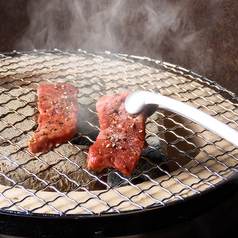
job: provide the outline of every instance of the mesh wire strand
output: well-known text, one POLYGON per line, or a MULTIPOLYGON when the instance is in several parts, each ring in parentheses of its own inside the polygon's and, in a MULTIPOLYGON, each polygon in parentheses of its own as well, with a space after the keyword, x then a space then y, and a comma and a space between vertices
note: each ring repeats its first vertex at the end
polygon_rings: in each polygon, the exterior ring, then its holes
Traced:
POLYGON ((96 102, 101 96, 121 91, 134 90, 148 90, 152 92, 158 92, 189 104, 213 116, 234 128, 237 128, 238 105, 236 97, 230 92, 213 82, 182 67, 145 57, 106 53, 93 53, 80 50, 73 52, 66 52, 58 50, 51 51, 15 52, 0 54, 0 61, 1 68, 0 75, 0 160, 1 164, 0 177, 0 189, 1 211, 18 211, 28 214, 37 213, 41 214, 46 213, 59 215, 80 214, 92 215, 96 214, 115 213, 165 206, 172 202, 178 202, 194 195, 199 195, 204 191, 212 188, 225 181, 237 171, 237 149, 222 138, 186 119, 169 112, 158 110, 146 120, 146 140, 149 146, 142 153, 140 163, 131 176, 127 177, 123 176, 118 172, 110 169, 99 174, 87 170, 85 164, 78 163, 77 158, 87 156, 88 147, 96 140, 96 136, 100 130, 95 106, 96 102), (42 83, 70 82, 79 89, 78 100, 80 107, 79 129, 77 135, 69 141, 45 153, 32 154, 28 149, 27 143, 37 126, 37 117, 38 113, 36 88, 42 83), (77 177, 79 173, 87 178, 83 181, 78 182, 77 177), (64 191, 59 190, 60 185, 66 187, 64 191), (29 187, 33 182, 37 188, 29 187), (62 165, 71 169, 63 170, 62 165), (48 172, 52 178, 46 177, 48 172), (47 156, 53 159, 47 161, 47 156))

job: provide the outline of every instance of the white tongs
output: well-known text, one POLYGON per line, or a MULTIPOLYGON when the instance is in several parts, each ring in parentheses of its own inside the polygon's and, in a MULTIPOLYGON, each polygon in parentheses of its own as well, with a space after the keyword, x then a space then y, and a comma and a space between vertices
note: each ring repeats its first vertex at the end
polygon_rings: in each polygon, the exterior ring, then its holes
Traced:
POLYGON ((127 97, 125 101, 125 107, 128 112, 132 114, 135 114, 139 112, 147 105, 153 104, 159 106, 159 108, 174 112, 191 120, 206 128, 230 142, 236 146, 238 146, 238 131, 234 130, 234 129, 213 117, 205 113, 200 110, 188 105, 188 104, 178 101, 167 96, 164 96, 160 94, 146 91, 137 91, 130 93, 127 97))

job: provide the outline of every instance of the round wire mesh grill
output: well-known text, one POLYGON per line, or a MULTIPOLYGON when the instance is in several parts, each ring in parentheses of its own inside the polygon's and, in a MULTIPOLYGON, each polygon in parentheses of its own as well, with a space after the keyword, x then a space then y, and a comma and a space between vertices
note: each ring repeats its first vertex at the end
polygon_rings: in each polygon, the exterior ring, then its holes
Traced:
POLYGON ((190 71, 175 65, 145 57, 131 56, 107 52, 103 53, 93 53, 80 50, 73 52, 66 52, 58 50, 48 51, 18 52, 4 53, 0 55, 0 108, 1 112, 0 121, 0 208, 2 212, 20 212, 26 214, 48 214, 65 216, 74 214, 87 215, 119 213, 165 206, 169 204, 181 201, 209 190, 228 180, 230 176, 237 172, 237 148, 222 138, 187 119, 167 111, 158 110, 146 120, 146 140, 149 146, 143 150, 139 163, 132 175, 127 177, 112 169, 105 170, 100 173, 86 170, 86 159, 89 146, 93 144, 100 129, 95 104, 101 96, 121 91, 133 90, 148 90, 152 92, 158 92, 189 104, 213 116, 236 129, 238 112, 237 105, 237 98, 230 92, 213 82, 190 71), (37 118, 38 114, 36 89, 42 83, 69 82, 78 88, 78 100, 80 107, 80 114, 78 132, 70 141, 64 143, 45 153, 34 154, 29 151, 27 143, 37 126, 37 118))

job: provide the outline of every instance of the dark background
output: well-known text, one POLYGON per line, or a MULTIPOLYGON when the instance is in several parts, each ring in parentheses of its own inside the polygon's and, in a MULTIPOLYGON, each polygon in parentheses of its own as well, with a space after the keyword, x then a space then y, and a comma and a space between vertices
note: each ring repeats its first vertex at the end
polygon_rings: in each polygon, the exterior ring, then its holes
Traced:
POLYGON ((217 82, 237 95, 238 91, 237 81, 238 67, 238 23, 238 1, 230 0, 169 0, 165 1, 155 0, 142 1, 138 0, 127 1, 123 0, 111 1, 102 0, 98 1, 94 0, 70 0, 66 1, 60 0, 42 1, 24 0, 5 0, 0 2, 0 52, 16 50, 25 50, 54 48, 65 49, 83 49, 97 51, 109 50, 116 53, 124 53, 141 55, 162 60, 182 66, 217 82))
MULTIPOLYGON (((50 49, 56 48, 66 50, 84 49, 95 51, 103 51, 107 50, 118 53, 136 54, 162 60, 179 65, 205 76, 238 95, 237 77, 238 79, 238 1, 232 0, 169 0, 165 1, 155 0, 142 1, 138 0, 107 0, 66 0, 37 1, 31 0, 2 0, 0 4, 0 52, 6 52, 17 50, 50 49)), ((160 235, 164 237, 178 237, 182 234, 186 237, 190 237, 195 231, 196 237, 216 237, 228 235, 230 231, 237 230, 238 208, 236 204, 238 194, 233 191, 230 195, 224 193, 223 200, 218 203, 210 210, 201 211, 202 215, 190 221, 189 216, 184 224, 161 230, 160 235)), ((159 233, 152 233, 142 237, 154 237, 159 233)), ((237 180, 232 182, 237 189, 237 180)), ((220 194, 210 198, 216 200, 220 194)), ((208 202, 213 204, 212 199, 208 202)))

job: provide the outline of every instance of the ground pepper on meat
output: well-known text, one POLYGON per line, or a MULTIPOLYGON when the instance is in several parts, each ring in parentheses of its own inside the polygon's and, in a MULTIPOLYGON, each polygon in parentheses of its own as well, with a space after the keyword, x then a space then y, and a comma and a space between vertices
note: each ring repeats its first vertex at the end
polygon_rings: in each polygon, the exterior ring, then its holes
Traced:
POLYGON ((146 117, 144 112, 141 113, 134 116, 130 115, 125 109, 125 99, 130 92, 122 92, 116 94, 104 96, 97 102, 96 107, 98 114, 100 126, 100 132, 94 144, 90 147, 87 160, 89 169, 93 169, 100 172, 105 168, 113 168, 118 170, 125 175, 130 175, 138 163, 145 141, 145 121, 146 117))
POLYGON ((53 147, 57 144, 65 142, 73 137, 77 130, 77 125, 78 123, 77 118, 78 108, 79 106, 77 100, 77 88, 72 85, 68 83, 63 84, 59 83, 57 84, 50 84, 40 85, 37 90, 38 96, 38 106, 40 114, 38 120, 38 127, 33 136, 29 141, 28 145, 31 152, 35 153, 40 152, 44 152, 53 147))

